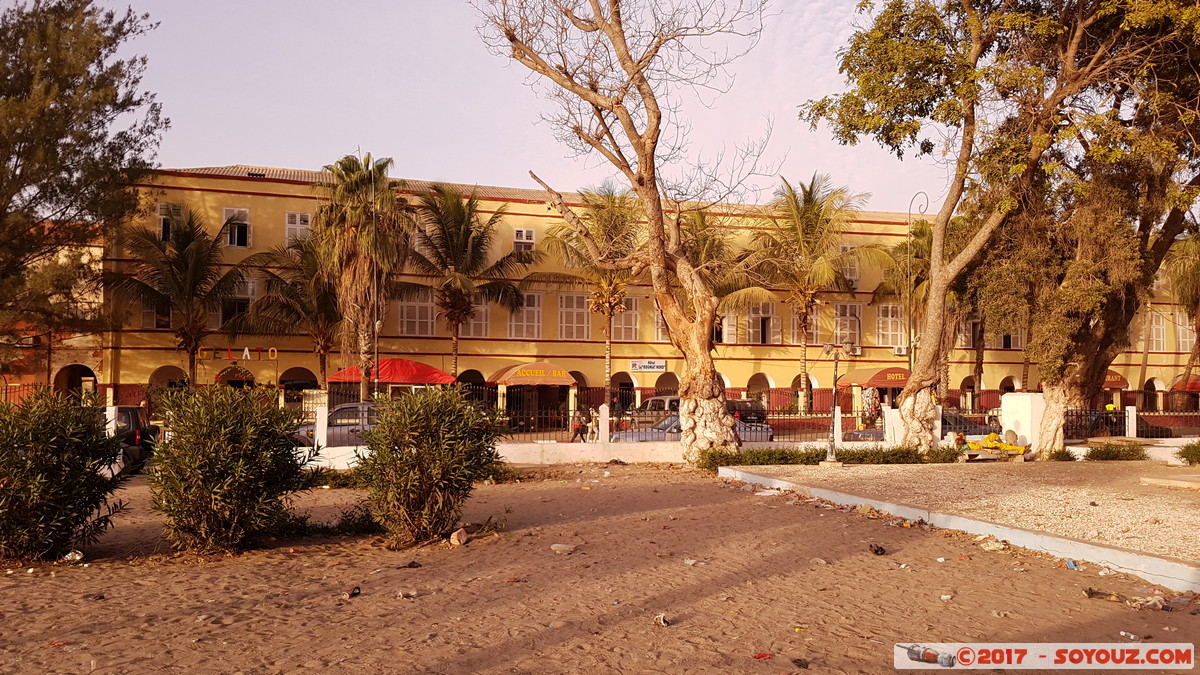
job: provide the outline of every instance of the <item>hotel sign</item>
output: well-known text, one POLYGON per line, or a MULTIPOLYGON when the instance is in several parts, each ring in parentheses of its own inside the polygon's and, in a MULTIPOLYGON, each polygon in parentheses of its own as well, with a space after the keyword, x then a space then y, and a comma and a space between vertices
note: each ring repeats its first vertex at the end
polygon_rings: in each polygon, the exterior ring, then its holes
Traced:
POLYGON ((630 361, 630 372, 660 373, 666 373, 667 361, 664 359, 640 359, 630 361))

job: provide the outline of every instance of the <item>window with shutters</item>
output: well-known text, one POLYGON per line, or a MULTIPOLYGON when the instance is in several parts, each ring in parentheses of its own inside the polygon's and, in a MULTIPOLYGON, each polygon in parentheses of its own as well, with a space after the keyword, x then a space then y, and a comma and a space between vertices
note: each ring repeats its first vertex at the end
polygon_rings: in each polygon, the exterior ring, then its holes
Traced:
POLYGON ((250 229, 249 210, 244 208, 224 208, 223 213, 223 221, 227 226, 227 247, 246 248, 250 246, 250 229))
POLYGON ((304 236, 311 231, 311 214, 299 212, 286 212, 285 217, 286 236, 285 241, 289 245, 294 241, 304 236))
POLYGON ((776 315, 776 303, 768 302, 749 309, 746 316, 747 344, 782 344, 781 318, 776 315))
MULTIPOLYGON (((821 344, 819 328, 819 312, 818 308, 814 306, 809 312, 807 316, 807 345, 817 345, 821 344)), ((800 329, 800 313, 793 310, 791 325, 791 344, 799 346, 802 342, 802 337, 800 329)))
POLYGON ((535 233, 533 229, 529 228, 516 228, 514 231, 514 251, 532 251, 535 247, 535 233))
POLYGON ((877 346, 890 347, 905 346, 904 332, 905 332, 902 306, 898 304, 877 305, 876 318, 877 340, 877 346))
POLYGON ((734 344, 738 343, 737 326, 738 322, 736 317, 732 315, 719 315, 713 330, 713 334, 712 339, 715 344, 734 344))
POLYGON ((655 312, 655 342, 670 342, 670 337, 668 328, 664 317, 661 312, 655 312))
POLYGON ((584 294, 564 294, 559 296, 559 339, 577 341, 590 339, 590 316, 588 308, 588 296, 584 294))
POLYGON ((233 297, 223 301, 220 316, 220 324, 224 325, 237 316, 246 313, 256 294, 257 282, 253 280, 244 280, 235 287, 233 297))
POLYGON ((401 336, 418 337, 432 337, 435 333, 435 310, 431 291, 425 290, 418 298, 399 302, 399 332, 401 336))
POLYGON ((163 303, 156 306, 143 303, 141 328, 145 329, 168 329, 172 328, 172 313, 169 303, 163 303))
POLYGON ((1148 347, 1148 351, 1155 352, 1161 352, 1166 351, 1166 318, 1163 314, 1153 311, 1150 315, 1150 329, 1148 347))
POLYGON ((613 317, 613 341, 621 341, 630 342, 639 340, 639 298, 626 297, 623 301, 624 310, 613 317))
POLYGON ((1019 350, 1024 349, 1025 343, 1025 332, 1023 328, 1013 333, 1004 333, 993 336, 985 342, 990 349, 1014 350, 1019 350))
POLYGON ((465 322, 460 327, 460 337, 481 338, 485 338, 489 336, 489 305, 478 296, 475 296, 473 303, 474 310, 472 318, 465 322))
POLYGON ((157 205, 158 221, 158 234, 161 241, 169 241, 171 238, 171 231, 172 223, 178 221, 182 216, 182 205, 177 203, 161 203, 157 205))
POLYGON ((509 320, 509 337, 515 339, 541 339, 542 310, 541 295, 536 293, 527 293, 524 298, 525 303, 523 308, 511 314, 509 320))
POLYGON ((1174 322, 1176 326, 1176 332, 1177 344, 1176 351, 1188 353, 1193 349, 1197 337, 1194 327, 1189 320, 1185 313, 1180 312, 1174 315, 1174 322))
POLYGON ((835 308, 834 343, 845 345, 850 343, 861 346, 861 319, 862 305, 858 303, 837 303, 835 308))
MULTIPOLYGON (((851 282, 856 282, 860 279, 858 261, 852 257, 848 257, 842 261, 841 268, 844 277, 851 282)), ((840 252, 844 253, 852 250, 856 247, 848 245, 841 245, 839 248, 840 252)))

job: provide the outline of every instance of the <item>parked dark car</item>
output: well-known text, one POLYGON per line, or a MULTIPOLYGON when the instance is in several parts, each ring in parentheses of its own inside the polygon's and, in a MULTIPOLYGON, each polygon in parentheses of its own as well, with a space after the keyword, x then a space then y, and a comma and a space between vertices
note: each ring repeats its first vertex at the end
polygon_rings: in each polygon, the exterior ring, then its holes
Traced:
MULTIPOLYGON (((158 426, 150 424, 147 411, 139 406, 117 406, 115 435, 122 439, 122 449, 124 460, 123 467, 135 472, 150 457, 154 444, 158 441, 160 430, 158 426)), ((106 409, 101 408, 98 413, 104 418, 106 409)))
POLYGON ((727 411, 737 420, 750 424, 766 424, 766 411, 764 406, 760 401, 754 400, 726 400, 727 411))
MULTIPOLYGON (((373 428, 377 421, 376 403, 350 403, 336 406, 328 414, 326 447, 363 445, 362 433, 373 428)), ((297 428, 297 438, 302 445, 313 446, 315 441, 315 424, 305 424, 297 428)))
MULTIPOLYGON (((670 415, 660 420, 657 424, 645 429, 620 431, 612 433, 610 437, 610 442, 648 442, 679 441, 681 433, 678 415, 670 415)), ((757 442, 774 441, 773 429, 767 423, 747 423, 735 418, 734 430, 735 434, 741 442, 757 442)))

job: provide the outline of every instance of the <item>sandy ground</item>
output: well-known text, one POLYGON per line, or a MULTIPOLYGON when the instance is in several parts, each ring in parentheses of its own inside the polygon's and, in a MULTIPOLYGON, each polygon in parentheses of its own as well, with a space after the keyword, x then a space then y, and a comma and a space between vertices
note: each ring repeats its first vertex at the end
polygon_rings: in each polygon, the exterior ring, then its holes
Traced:
MULTIPOLYGON (((479 488, 463 519, 476 523, 511 508, 505 532, 476 538, 460 549, 439 545, 401 552, 385 551, 373 537, 283 541, 237 556, 207 558, 164 555, 159 521, 148 509, 148 494, 141 480, 124 492, 133 509, 89 556, 89 566, 45 565, 0 576, 0 673, 786 673, 807 670, 831 673, 890 673, 893 642, 1120 641, 1120 630, 1151 637, 1148 641, 1182 641, 1200 634, 1200 600, 1172 612, 1135 610, 1124 605, 1082 597, 1087 586, 1138 596, 1155 592, 1137 578, 1099 577, 1095 568, 1069 572, 1059 561, 1017 551, 985 552, 969 537, 917 527, 909 529, 783 496, 762 497, 704 474, 665 467, 561 467, 557 477, 479 488), (576 553, 560 556, 549 548, 556 543, 576 544, 576 553), (341 590, 355 585, 362 594, 344 602, 341 590), (888 555, 871 555, 870 543, 884 545, 888 555), (671 625, 655 625, 660 612, 671 625)), ((360 497, 354 490, 325 490, 303 500, 316 517, 330 517, 360 497)))
POLYGON ((809 466, 743 467, 752 472, 861 496, 866 496, 1033 530, 1190 561, 1200 560, 1200 528, 1196 527, 1200 509, 1200 490, 1141 485, 1140 477, 1173 477, 1200 473, 1196 467, 1175 467, 1156 462, 1071 462, 981 463, 933 465, 847 465, 835 471, 809 466))

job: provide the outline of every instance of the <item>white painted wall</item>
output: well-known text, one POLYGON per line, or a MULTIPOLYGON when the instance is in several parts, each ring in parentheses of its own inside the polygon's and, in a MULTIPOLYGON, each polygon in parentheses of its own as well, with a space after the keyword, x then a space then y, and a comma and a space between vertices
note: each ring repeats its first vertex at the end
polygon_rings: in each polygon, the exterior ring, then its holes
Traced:
POLYGON ((1013 430, 1017 436, 1017 445, 1032 445, 1036 447, 1040 436, 1040 429, 1045 409, 1045 403, 1042 393, 1023 393, 1014 392, 1001 395, 1001 423, 1004 431, 1013 430))

